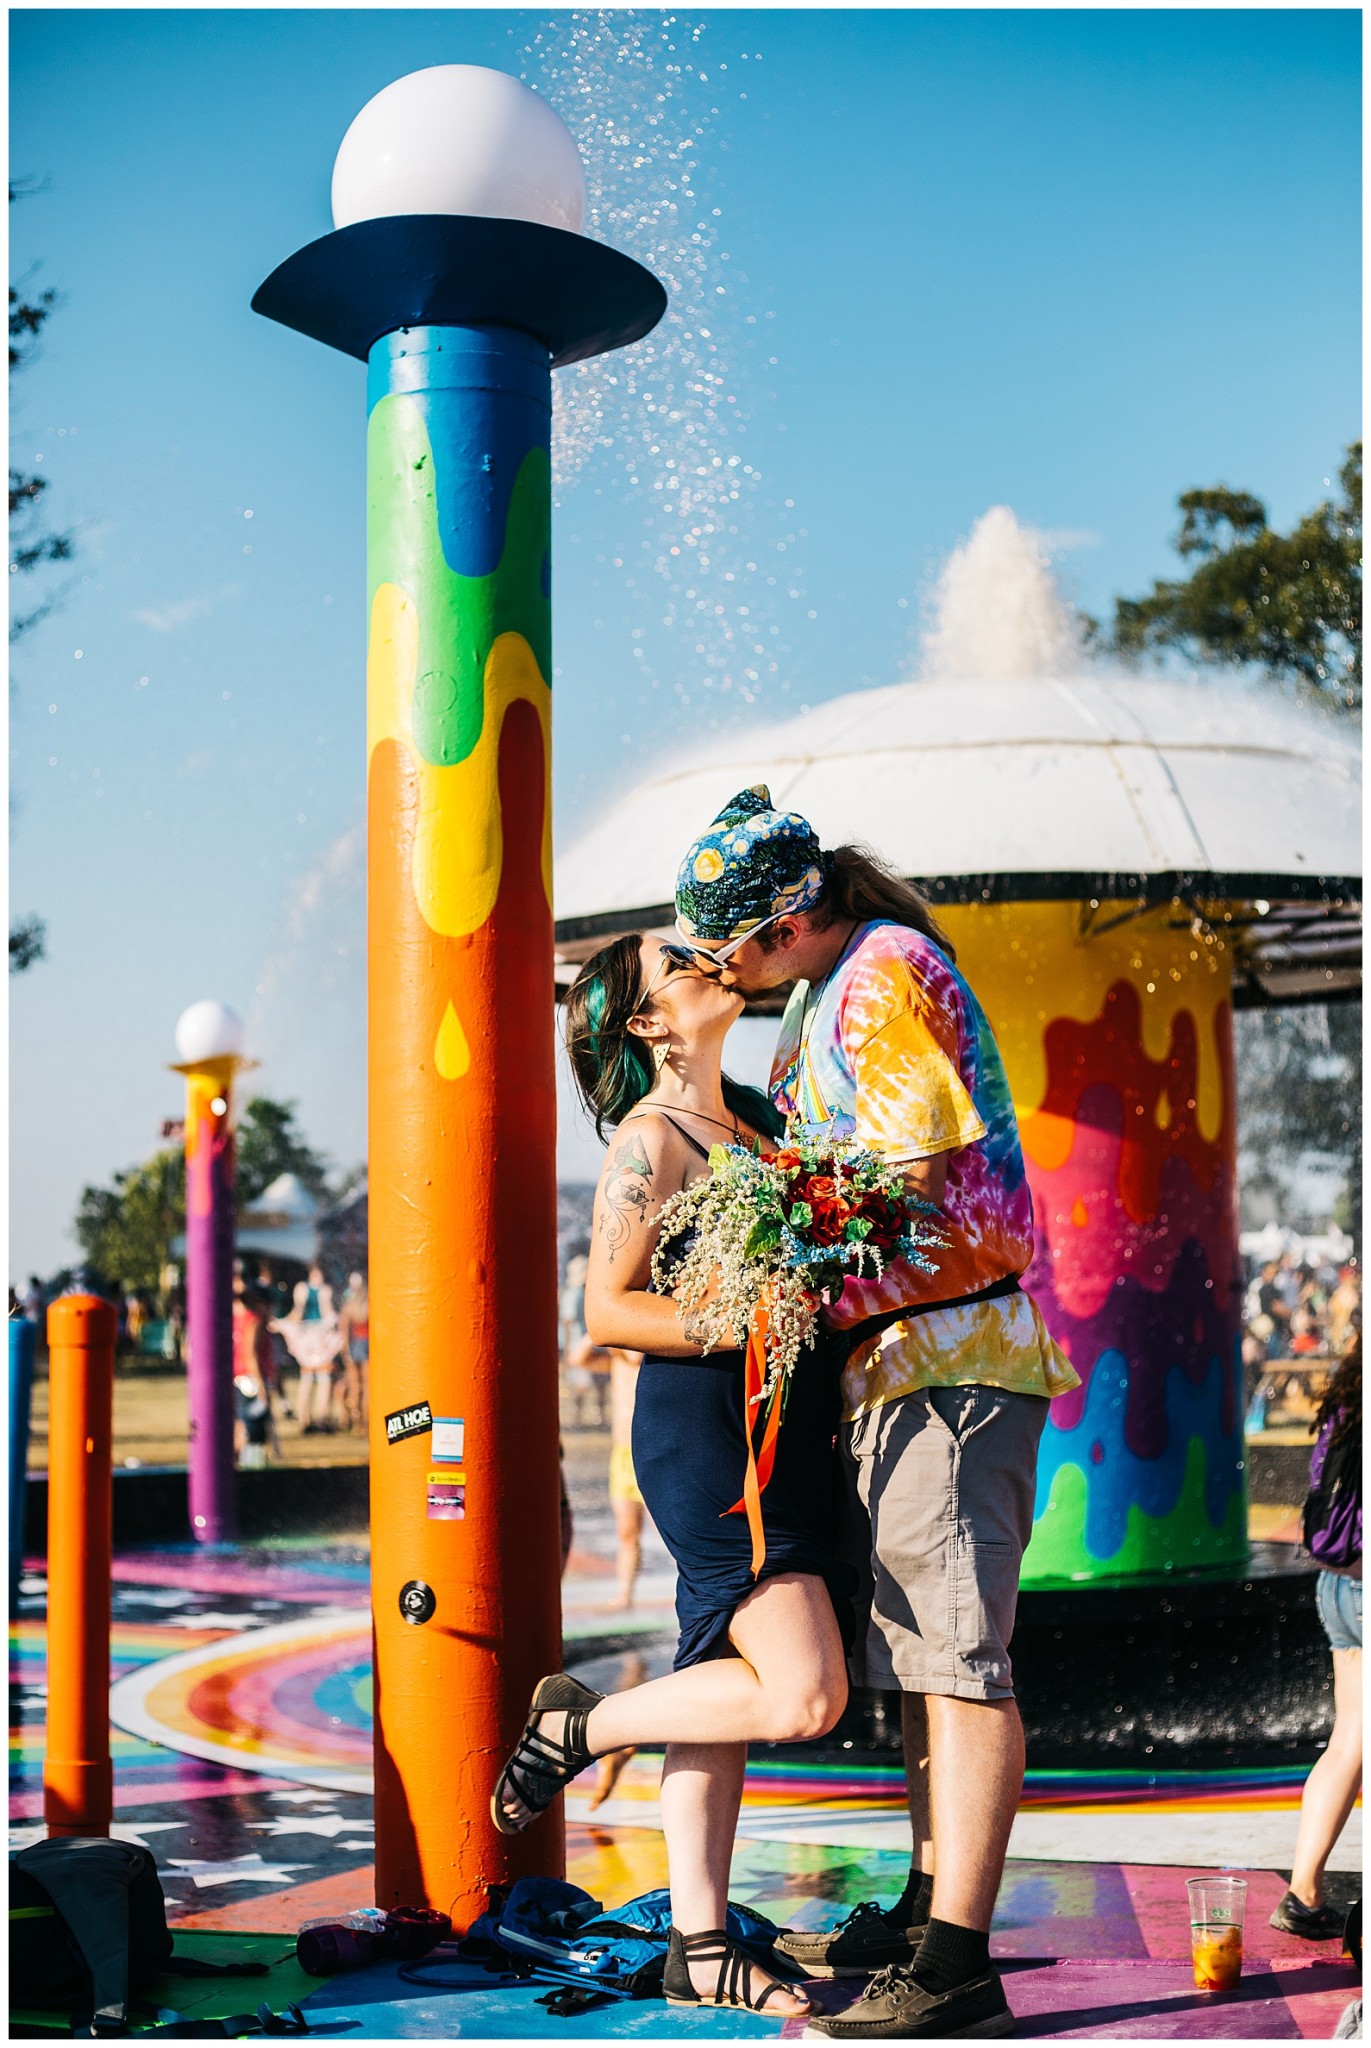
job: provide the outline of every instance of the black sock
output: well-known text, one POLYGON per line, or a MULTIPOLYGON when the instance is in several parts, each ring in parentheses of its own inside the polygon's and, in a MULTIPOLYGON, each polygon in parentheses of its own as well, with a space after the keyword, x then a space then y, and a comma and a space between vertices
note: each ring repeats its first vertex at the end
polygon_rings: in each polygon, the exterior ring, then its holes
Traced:
POLYGON ((899 1900, 887 1911, 887 1917, 893 1925, 905 1928, 925 1926, 929 1921, 933 1889, 933 1875, 912 1867, 905 1888, 899 1900))
POLYGON ((932 1993, 945 1993, 986 1974, 990 1966, 988 1933, 937 1919, 929 1919, 912 1971, 915 1981, 932 1993))

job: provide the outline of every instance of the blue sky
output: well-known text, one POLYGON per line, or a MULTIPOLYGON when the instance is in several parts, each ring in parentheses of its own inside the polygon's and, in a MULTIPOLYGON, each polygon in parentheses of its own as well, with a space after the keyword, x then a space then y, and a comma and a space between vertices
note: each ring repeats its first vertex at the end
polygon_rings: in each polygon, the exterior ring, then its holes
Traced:
MULTIPOLYGON (((1359 15, 1350 11, 793 11, 557 17, 499 11, 87 11, 11 13, 11 173, 47 182, 11 210, 12 272, 64 294, 39 358, 14 387, 13 457, 48 476, 53 516, 76 526, 81 546, 64 602, 14 650, 11 693, 12 908, 47 918, 50 958, 11 986, 12 1275, 60 1264, 79 1187, 145 1155, 179 1104, 170 1029, 186 1002, 214 993, 245 1012, 266 1090, 297 1098, 307 1133, 343 1167, 364 1155, 360 828, 363 797, 363 371, 251 314, 252 290, 283 255, 327 230, 331 160, 349 120, 382 84, 424 64, 468 60, 524 73, 583 136, 602 232, 658 262, 676 292, 671 322, 647 351, 580 375, 568 393, 555 539, 556 803, 563 842, 617 786, 692 737, 907 673, 931 576, 983 511, 1000 502, 1054 538, 1064 587, 1090 610, 1169 571, 1178 491, 1221 480, 1259 492, 1279 523, 1317 502, 1359 420, 1359 15), (687 444, 737 491, 693 506, 669 482, 687 444), (720 525, 708 574, 678 566, 706 515, 720 525), (647 142, 642 168, 603 138, 613 119, 647 142)), ((582 1175, 592 1154, 568 1132, 563 1166, 582 1175)))

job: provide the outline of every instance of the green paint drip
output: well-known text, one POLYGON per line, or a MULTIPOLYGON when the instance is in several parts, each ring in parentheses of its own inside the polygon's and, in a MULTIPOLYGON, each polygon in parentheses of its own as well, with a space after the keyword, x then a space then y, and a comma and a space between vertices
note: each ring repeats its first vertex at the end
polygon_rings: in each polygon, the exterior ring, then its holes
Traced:
POLYGON ((454 766, 467 758, 480 740, 484 717, 484 670, 493 643, 504 633, 519 633, 528 642, 546 684, 551 678, 551 606, 541 584, 550 541, 550 470, 546 450, 532 448, 521 462, 511 493, 502 556, 497 568, 487 576, 467 577, 451 569, 443 552, 438 517, 434 457, 421 409, 403 394, 390 394, 373 407, 368 431, 370 595, 383 581, 399 585, 415 603, 420 623, 419 660, 413 707, 413 733, 420 756, 433 765, 454 766))
POLYGON ((1231 1494, 1222 1526, 1211 1526, 1205 1507, 1206 1457, 1203 1441, 1195 1436, 1189 1443, 1182 1487, 1176 1505, 1166 1516, 1154 1517, 1135 1505, 1129 1507, 1126 1536, 1118 1552, 1104 1560, 1087 1550, 1084 1537, 1088 1491, 1086 1476, 1076 1464, 1065 1464, 1057 1470, 1046 1508, 1036 1524, 1024 1561, 1020 1582, 1027 1585, 1062 1579, 1092 1581, 1245 1561, 1248 1553, 1244 1489, 1238 1488, 1231 1494))

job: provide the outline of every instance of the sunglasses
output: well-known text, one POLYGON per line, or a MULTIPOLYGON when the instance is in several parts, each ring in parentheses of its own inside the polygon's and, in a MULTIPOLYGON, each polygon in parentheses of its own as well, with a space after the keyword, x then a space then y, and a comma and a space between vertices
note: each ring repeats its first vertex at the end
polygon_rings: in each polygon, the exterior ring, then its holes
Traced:
POLYGON ((689 952, 698 960, 717 966, 724 964, 759 931, 793 913, 784 910, 766 916, 753 925, 745 932, 717 947, 708 948, 688 944, 671 950, 689 952))
POLYGON ((718 957, 682 944, 663 943, 659 962, 632 1016, 637 1016, 646 1008, 657 985, 667 973, 674 971, 687 971, 709 975, 716 971, 715 962, 718 957))

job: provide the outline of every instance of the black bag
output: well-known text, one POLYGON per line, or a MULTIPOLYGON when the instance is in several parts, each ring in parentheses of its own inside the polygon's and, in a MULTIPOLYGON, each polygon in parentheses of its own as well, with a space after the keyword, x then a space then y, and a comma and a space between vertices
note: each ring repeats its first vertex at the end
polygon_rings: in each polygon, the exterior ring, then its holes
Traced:
POLYGON ((13 2002, 41 2007, 77 2007, 96 2032, 124 2029, 130 1993, 147 1989, 169 1962, 174 1944, 166 1923, 164 1899, 153 1856, 144 1848, 103 1838, 49 1838, 11 1856, 10 1995, 13 2002))
POLYGON ((1361 1433, 1358 1427, 1328 1445, 1317 1484, 1307 1494, 1302 1517, 1302 1540, 1313 1561, 1325 1569, 1338 1570, 1353 1565, 1361 1554, 1361 1433))
POLYGON ((48 1838, 10 1856, 10 1998, 13 2005, 72 2011, 77 2030, 96 2034, 125 2032, 132 2000, 169 1969, 180 1975, 264 1975, 268 1966, 261 1963, 209 1964, 190 1959, 173 1961, 173 1939, 167 1927, 163 1892, 153 1856, 143 1847, 103 1838, 48 1838))

